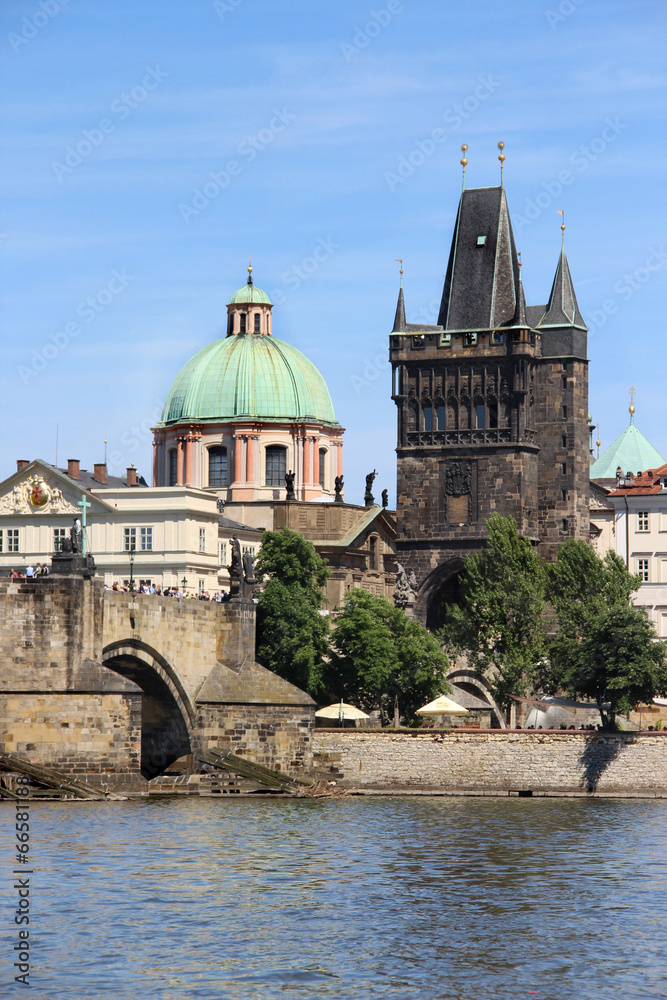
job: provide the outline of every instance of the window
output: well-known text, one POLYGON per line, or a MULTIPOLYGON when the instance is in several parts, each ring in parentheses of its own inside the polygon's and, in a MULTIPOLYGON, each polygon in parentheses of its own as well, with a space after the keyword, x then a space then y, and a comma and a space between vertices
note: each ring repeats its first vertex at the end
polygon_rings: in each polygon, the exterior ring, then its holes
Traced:
POLYGON ((489 427, 495 429, 498 427, 498 408, 497 403, 494 401, 488 403, 489 427))
POLYGON ((642 582, 649 582, 649 559, 647 558, 637 559, 637 572, 642 582))
POLYGON ((240 313, 240 333, 245 335, 246 331, 246 325, 247 319, 245 313, 240 313))
POLYGON ((174 448, 169 451, 169 486, 173 486, 177 485, 177 474, 178 452, 176 448, 174 448))
POLYGON ((640 532, 649 532, 649 511, 637 511, 637 530, 640 532))
POLYGON ((477 342, 477 333, 466 333, 464 336, 464 342, 465 346, 476 346, 477 342))
POLYGON ((66 528, 53 528, 53 551, 57 552, 61 551, 62 543, 66 535, 66 528))
POLYGON ((567 437, 566 435, 562 435, 562 446, 565 450, 567 447, 567 437))
POLYGON ((124 529, 124 550, 128 552, 131 551, 152 551, 153 547, 153 531, 152 527, 142 527, 140 528, 133 527, 124 529))
POLYGON ((5 533, 6 535, 7 546, 6 551, 11 553, 12 552, 18 553, 20 551, 19 544, 19 529, 6 529, 5 533))
POLYGON ((270 446, 266 448, 265 458, 266 468, 266 476, 265 478, 267 486, 285 486, 286 460, 286 448, 279 446, 270 446))
POLYGON ((423 408, 424 420, 424 430, 429 432, 433 430, 433 410, 432 406, 426 406, 423 408))
POLYGON ((500 344, 504 343, 504 333, 496 331, 494 331, 493 336, 493 343, 500 344))
POLYGON ((198 582, 198 594, 201 595, 205 592, 205 580, 203 579, 199 579, 198 582))
POLYGON ((566 502, 568 497, 568 491, 564 489, 561 491, 562 497, 561 495, 562 501, 566 502))
POLYGON ((562 409, 562 417, 563 419, 567 419, 567 406, 563 404, 562 409))
POLYGON ((319 485, 324 489, 326 486, 326 459, 327 453, 326 449, 319 449, 319 485))
POLYGON ((568 528, 568 522, 566 518, 562 519, 562 531, 567 534, 568 528))
POLYGON ((374 536, 370 538, 370 564, 369 568, 372 570, 378 570, 378 538, 374 536))
POLYGON ((565 475, 567 474, 567 463, 563 462, 561 466, 562 470, 562 474, 565 475))
POLYGON ((255 312, 254 317, 254 333, 260 333, 260 314, 255 312))
POLYGON ((442 405, 437 407, 437 430, 445 430, 446 424, 446 410, 444 405, 442 405))
POLYGON ((215 446, 208 449, 208 483, 209 487, 221 487, 227 485, 227 474, 228 470, 227 455, 227 448, 220 446, 215 446))
POLYGON ((242 545, 242 554, 248 553, 254 557, 255 555, 255 547, 250 545, 242 545))
POLYGON ((219 560, 220 566, 227 566, 227 542, 219 542, 219 560))
POLYGON ((206 553, 206 527, 199 527, 199 553, 206 553))
POLYGON ((475 408, 476 416, 476 425, 477 429, 484 429, 485 425, 485 408, 484 404, 476 404, 475 408))

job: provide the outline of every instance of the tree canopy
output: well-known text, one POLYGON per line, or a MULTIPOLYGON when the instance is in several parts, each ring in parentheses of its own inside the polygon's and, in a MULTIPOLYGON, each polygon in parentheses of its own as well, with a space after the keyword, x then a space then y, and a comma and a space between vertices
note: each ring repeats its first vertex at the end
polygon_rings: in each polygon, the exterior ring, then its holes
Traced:
POLYGON ((311 543, 296 532, 285 529, 279 531, 265 532, 255 568, 259 578, 269 576, 268 581, 258 596, 256 654, 260 663, 315 697, 322 693, 329 629, 327 621, 319 612, 324 595, 322 590, 329 576, 328 568, 311 543))
POLYGON ((547 598, 555 609, 557 628, 549 640, 549 656, 541 677, 542 684, 548 691, 567 690, 572 696, 583 695, 596 700, 604 723, 614 720, 616 713, 625 713, 667 690, 667 656, 664 644, 657 640, 655 629, 645 609, 631 604, 631 597, 641 584, 639 578, 629 573, 622 558, 610 551, 601 560, 585 541, 566 542, 559 551, 556 562, 546 568, 547 582, 547 598), (609 703, 609 720, 603 705, 609 703))
POLYGON ((366 710, 380 709, 385 718, 392 717, 394 698, 398 697, 400 712, 409 723, 418 707, 451 690, 446 681, 448 661, 438 641, 417 620, 409 618, 385 598, 360 589, 348 591, 345 608, 337 621, 332 638, 332 649, 328 671, 328 687, 340 696, 366 710))
POLYGON ((524 695, 534 679, 537 666, 545 653, 544 607, 545 576, 539 557, 529 540, 519 538, 515 520, 495 514, 486 522, 488 533, 487 544, 481 552, 468 557, 460 576, 460 602, 450 607, 440 635, 446 645, 466 656, 471 669, 486 677, 498 702, 507 709, 512 695, 524 695))

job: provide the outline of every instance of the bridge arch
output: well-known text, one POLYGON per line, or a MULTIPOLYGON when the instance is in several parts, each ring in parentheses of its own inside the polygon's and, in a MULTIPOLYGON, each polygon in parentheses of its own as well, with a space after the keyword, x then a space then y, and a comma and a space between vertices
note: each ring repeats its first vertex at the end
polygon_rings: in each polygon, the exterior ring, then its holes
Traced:
POLYGON ((464 669, 456 669, 447 674, 447 680, 452 683, 487 702, 491 708, 497 727, 501 729, 507 728, 504 712, 493 696, 488 682, 471 671, 464 669))
POLYGON ((455 602, 458 597, 458 577, 464 565, 464 558, 454 557, 434 569, 426 578, 420 586, 417 599, 417 613, 422 620, 430 630, 435 631, 443 625, 447 606, 455 602))
POLYGON ((162 772, 172 762, 185 755, 193 752, 193 734, 196 722, 196 711, 173 666, 154 648, 137 639, 125 638, 110 644, 103 649, 102 662, 106 667, 136 683, 142 689, 142 729, 141 768, 143 776, 149 779, 162 772))

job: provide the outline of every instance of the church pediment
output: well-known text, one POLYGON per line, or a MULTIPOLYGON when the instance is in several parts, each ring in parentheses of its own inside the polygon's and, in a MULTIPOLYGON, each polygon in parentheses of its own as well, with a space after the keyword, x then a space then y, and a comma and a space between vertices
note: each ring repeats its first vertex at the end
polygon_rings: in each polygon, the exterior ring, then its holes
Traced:
MULTIPOLYGON (((80 516, 82 510, 77 504, 84 492, 73 487, 69 479, 52 466, 35 460, 20 472, 15 473, 0 485, 0 515, 28 516, 43 515, 61 515, 80 516)), ((103 513, 107 507, 86 493, 87 498, 92 501, 92 507, 89 513, 103 513)))

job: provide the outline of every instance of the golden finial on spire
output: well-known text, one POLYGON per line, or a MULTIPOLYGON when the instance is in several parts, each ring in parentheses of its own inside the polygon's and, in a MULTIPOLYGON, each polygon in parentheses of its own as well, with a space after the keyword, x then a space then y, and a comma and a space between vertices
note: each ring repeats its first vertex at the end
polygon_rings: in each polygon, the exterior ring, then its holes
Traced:
POLYGON ((463 169, 462 186, 462 190, 465 190, 465 172, 468 161, 465 154, 469 146, 465 143, 461 145, 461 149, 463 156, 460 161, 463 169))
POLYGON ((248 271, 248 279, 247 283, 252 285, 252 272, 253 270, 251 260, 251 256, 249 253, 249 264, 247 269, 248 271))
POLYGON ((400 286, 402 289, 402 283, 403 275, 404 271, 402 265, 404 260, 400 259, 395 259, 400 265, 399 273, 400 275, 400 286))
POLYGON ((634 399, 634 395, 636 391, 634 386, 631 386, 629 392, 630 400, 629 412, 632 418, 635 412, 634 399))
POLYGON ((497 144, 500 151, 498 158, 500 162, 501 170, 501 186, 504 186, 504 178, 503 176, 504 162, 506 158, 504 152, 503 152, 505 145, 502 141, 497 144))

